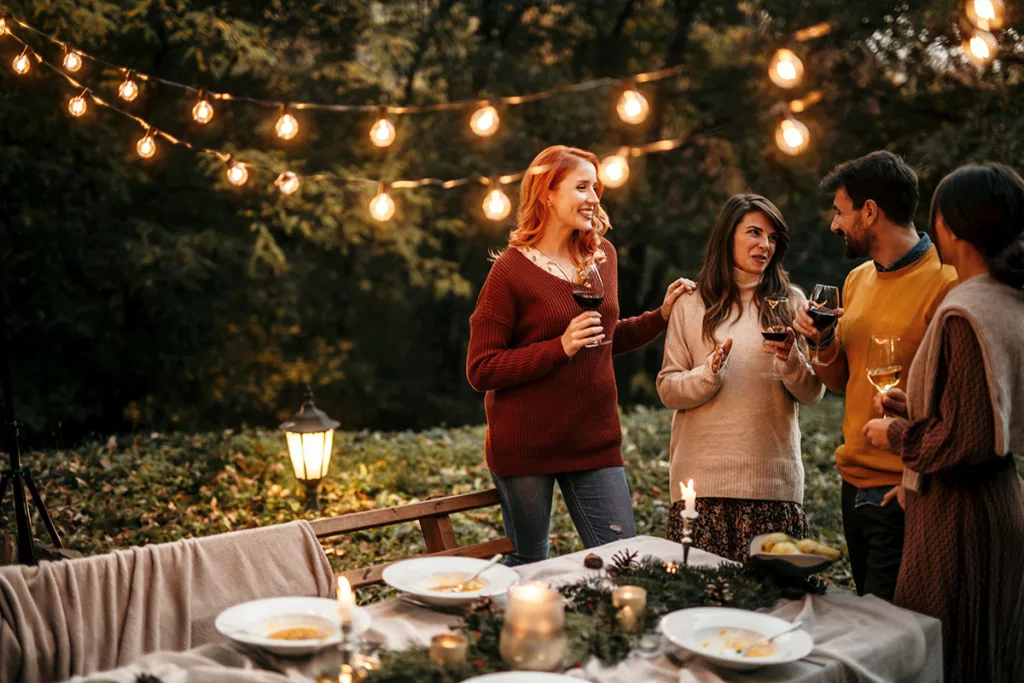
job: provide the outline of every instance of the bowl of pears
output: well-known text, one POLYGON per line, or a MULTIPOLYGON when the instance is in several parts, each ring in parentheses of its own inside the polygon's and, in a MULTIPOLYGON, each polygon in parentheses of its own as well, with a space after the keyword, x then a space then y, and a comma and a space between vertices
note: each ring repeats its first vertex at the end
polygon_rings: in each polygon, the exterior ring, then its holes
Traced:
POLYGON ((755 536, 752 540, 749 551, 749 561, 765 565, 784 576, 795 578, 804 578, 824 570, 841 557, 840 551, 816 540, 810 539, 797 540, 784 533, 772 533, 755 536))

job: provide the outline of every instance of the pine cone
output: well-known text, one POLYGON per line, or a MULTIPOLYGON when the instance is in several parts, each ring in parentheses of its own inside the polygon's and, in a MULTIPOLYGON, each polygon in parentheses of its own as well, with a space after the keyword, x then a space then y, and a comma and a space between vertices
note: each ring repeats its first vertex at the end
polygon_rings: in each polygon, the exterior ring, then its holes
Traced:
POLYGON ((586 556, 584 560, 584 566, 589 569, 599 569, 603 567, 604 563, 601 557, 595 554, 591 553, 586 556))
POLYGON ((635 568, 639 565, 635 560, 639 553, 635 551, 624 550, 612 556, 611 563, 607 570, 610 575, 615 576, 635 568))
POLYGON ((727 606, 732 602, 734 597, 731 585, 727 580, 715 577, 707 585, 705 590, 706 604, 713 606, 727 606))

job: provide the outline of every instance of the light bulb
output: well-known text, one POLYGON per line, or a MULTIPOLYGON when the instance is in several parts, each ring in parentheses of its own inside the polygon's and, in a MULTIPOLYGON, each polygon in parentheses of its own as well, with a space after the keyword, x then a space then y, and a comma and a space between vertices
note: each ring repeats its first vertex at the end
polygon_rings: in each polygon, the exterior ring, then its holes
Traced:
POLYGON ((369 203, 369 209, 372 217, 379 222, 385 222, 391 219, 395 212, 395 203, 386 191, 381 190, 369 203))
POLYGON ((249 175, 248 171, 245 165, 240 162, 235 162, 228 167, 226 174, 230 183, 236 186, 241 186, 245 184, 249 175))
POLYGON ((777 50, 769 66, 769 77, 774 84, 783 88, 792 88, 798 85, 804 73, 803 63, 792 50, 784 48, 777 50))
POLYGON ((31 62, 27 52, 23 52, 17 57, 16 57, 13 63, 13 68, 20 76, 28 73, 31 67, 31 62))
POLYGON ((298 134, 298 123, 294 116, 287 112, 282 114, 275 124, 275 130, 277 135, 284 140, 291 140, 298 134))
POLYGON ((639 92, 635 90, 628 89, 621 94, 618 100, 616 109, 619 116, 623 121, 629 124, 639 124, 645 120, 649 111, 649 104, 645 97, 639 92))
POLYGON ((290 195, 294 193, 299 189, 300 183, 299 177, 293 172, 289 171, 285 171, 279 175, 275 181, 275 185, 283 195, 290 195))
POLYGON ((80 117, 86 113, 88 106, 84 94, 82 94, 71 98, 69 102, 68 107, 70 114, 75 117, 80 117))
POLYGON ((988 63, 994 58, 998 51, 998 43, 994 35, 986 31, 979 30, 965 42, 963 47, 965 56, 972 62, 978 65, 983 65, 988 63))
POLYGON ((776 131, 776 141, 777 145, 781 151, 789 155, 795 156, 805 151, 809 144, 810 138, 808 129, 803 123, 795 119, 787 118, 783 119, 776 131))
POLYGON ((601 160, 599 172, 599 177, 604 185, 611 188, 618 188, 624 185, 628 180, 630 173, 629 165, 627 159, 621 153, 608 156, 601 160))
POLYGON ((63 62, 64 67, 69 71, 76 72, 81 68, 83 63, 80 55, 75 50, 70 50, 66 52, 63 62))
POLYGON ((134 101, 140 92, 137 84, 133 78, 129 76, 119 87, 118 92, 119 97, 128 102, 134 101))
POLYGON ((988 31, 1002 28, 1005 17, 1005 10, 1002 0, 966 0, 966 12, 968 20, 979 29, 988 31))
POLYGON ((470 127, 475 134, 481 137, 487 137, 493 135, 498 129, 500 122, 500 118, 496 109, 490 105, 484 105, 475 111, 471 117, 470 122, 470 127))
POLYGON ((10 32, 9 29, 6 18, 0 16, 0 36, 6 35, 10 32))
POLYGON ((512 206, 509 198, 500 188, 496 187, 486 195, 483 205, 483 209, 487 218, 494 221, 499 221, 505 219, 510 214, 512 206))
POLYGON ((192 110, 192 114, 194 119, 197 123, 204 124, 208 123, 213 117, 214 113, 214 109, 207 100, 204 98, 199 100, 192 110))
POLYGON ((153 157, 156 151, 156 144, 152 132, 147 132, 137 143, 136 149, 140 157, 147 159, 153 157))
POLYGON ((388 147, 393 143, 396 137, 396 130, 394 125, 389 119, 382 117, 375 122, 370 131, 370 138, 372 143, 378 147, 388 147))

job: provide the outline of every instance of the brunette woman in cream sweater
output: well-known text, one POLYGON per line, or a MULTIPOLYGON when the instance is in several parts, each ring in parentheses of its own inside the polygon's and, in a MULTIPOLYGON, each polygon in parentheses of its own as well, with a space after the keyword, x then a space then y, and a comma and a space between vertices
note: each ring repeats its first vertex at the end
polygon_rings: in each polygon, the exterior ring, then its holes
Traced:
POLYGON ((670 477, 673 504, 668 527, 669 539, 681 539, 681 483, 693 478, 699 515, 693 527, 694 545, 725 558, 744 561, 753 536, 770 532, 783 532, 802 538, 807 527, 802 507, 804 478, 796 404, 820 401, 824 389, 807 362, 790 327, 784 326, 785 340, 767 342, 761 332, 769 325, 765 311, 797 311, 806 298, 791 282, 782 264, 789 242, 789 229, 777 207, 760 195, 746 194, 729 198, 711 231, 698 281, 700 295, 681 298, 671 312, 663 364, 656 383, 663 403, 676 411, 672 424, 670 477), (766 378, 773 370, 773 360, 779 380, 766 378))

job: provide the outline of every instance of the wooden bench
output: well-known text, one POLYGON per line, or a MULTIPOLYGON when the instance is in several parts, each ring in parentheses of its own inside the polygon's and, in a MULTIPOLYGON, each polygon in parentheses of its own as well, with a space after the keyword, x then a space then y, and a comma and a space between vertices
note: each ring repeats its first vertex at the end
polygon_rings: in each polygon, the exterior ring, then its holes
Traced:
MULTIPOLYGON (((464 546, 458 546, 450 517, 452 513, 468 511, 498 505, 500 501, 497 490, 481 491, 443 497, 405 505, 353 513, 312 521, 311 525, 318 539, 323 539, 352 532, 418 520, 426 543, 427 556, 462 556, 480 558, 489 558, 497 553, 508 553, 514 550, 514 543, 506 536, 496 540, 464 546)), ((394 561, 338 574, 346 577, 354 588, 382 582, 381 574, 394 561)))

